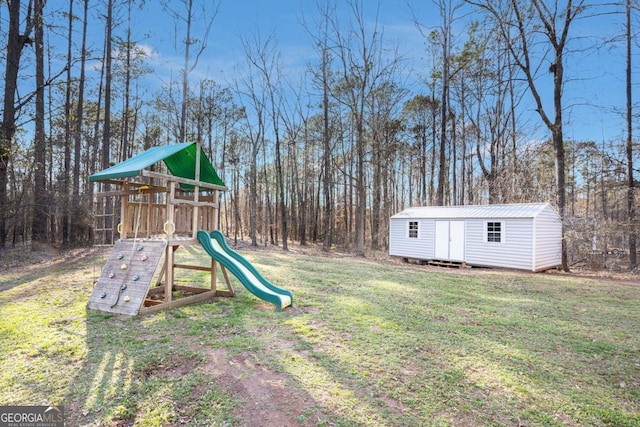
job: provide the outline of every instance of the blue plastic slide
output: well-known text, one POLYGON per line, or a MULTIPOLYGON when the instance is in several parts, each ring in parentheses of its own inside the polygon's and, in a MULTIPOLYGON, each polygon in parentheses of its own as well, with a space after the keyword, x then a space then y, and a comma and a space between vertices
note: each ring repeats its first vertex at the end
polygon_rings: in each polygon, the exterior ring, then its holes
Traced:
POLYGON ((201 229, 197 234, 198 240, 209 255, 218 262, 239 279, 243 286, 254 295, 259 298, 275 305, 276 311, 280 311, 285 307, 293 305, 293 297, 292 292, 279 287, 271 283, 264 278, 247 259, 240 254, 229 247, 224 236, 219 230, 215 230, 208 233, 201 229))

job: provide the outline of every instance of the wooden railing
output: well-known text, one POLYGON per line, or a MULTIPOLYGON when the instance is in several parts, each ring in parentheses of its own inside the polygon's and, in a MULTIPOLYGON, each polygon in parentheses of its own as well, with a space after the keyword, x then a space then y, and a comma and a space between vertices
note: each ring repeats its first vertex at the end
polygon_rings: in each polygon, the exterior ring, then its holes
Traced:
MULTIPOLYGON (((145 203, 129 202, 127 204, 125 214, 121 221, 119 229, 122 238, 132 238, 136 236, 140 238, 149 238, 165 234, 165 224, 167 216, 167 205, 163 204, 150 204, 145 203)), ((174 234, 178 236, 191 236, 193 233, 193 223, 194 207, 187 204, 179 204, 178 203, 170 205, 174 210, 174 234)), ((217 208, 210 203, 207 205, 201 202, 198 208, 198 224, 201 229, 210 230, 214 230, 216 222, 217 208)))

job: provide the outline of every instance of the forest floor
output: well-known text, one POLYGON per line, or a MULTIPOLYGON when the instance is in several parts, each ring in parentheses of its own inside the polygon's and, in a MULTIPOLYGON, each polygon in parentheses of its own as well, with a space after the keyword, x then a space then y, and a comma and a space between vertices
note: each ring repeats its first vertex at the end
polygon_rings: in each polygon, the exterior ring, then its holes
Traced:
MULTIPOLYGON (((640 293, 638 273, 625 271, 621 264, 599 272, 577 267, 571 274, 554 271, 539 274, 499 269, 456 269, 408 264, 382 253, 368 253, 366 259, 335 251, 323 253, 318 246, 291 246, 287 254, 276 246, 253 248, 241 241, 237 247, 272 281, 294 292, 294 306, 278 314, 237 285, 238 297, 180 308, 156 315, 130 318, 85 310, 86 301, 111 249, 102 247, 62 250, 47 246, 5 251, 0 258, 0 343, 5 355, 0 363, 0 404, 63 404, 69 425, 114 426, 148 425, 293 426, 510 425, 638 425, 640 419, 640 341, 638 332, 640 293)), ((203 261, 200 253, 187 251, 184 259, 203 261)), ((184 280, 202 282, 201 272, 184 280)))

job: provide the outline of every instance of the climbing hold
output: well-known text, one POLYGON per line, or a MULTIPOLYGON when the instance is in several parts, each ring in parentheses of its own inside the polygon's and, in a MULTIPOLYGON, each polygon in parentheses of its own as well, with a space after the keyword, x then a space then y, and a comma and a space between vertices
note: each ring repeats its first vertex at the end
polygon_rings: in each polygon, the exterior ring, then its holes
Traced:
POLYGON ((127 287, 127 285, 126 284, 122 284, 121 286, 121 290, 125 290, 127 287))
POLYGON ((142 261, 144 261, 148 260, 148 257, 145 255, 144 254, 141 258, 142 261))
POLYGON ((126 270, 127 268, 127 264, 122 264, 120 268, 123 270, 126 270))
POLYGON ((129 296, 125 296, 124 299, 125 302, 130 302, 130 300, 131 300, 129 296))
POLYGON ((144 248, 144 246, 142 245, 138 245, 137 248, 138 251, 142 251, 144 248))
POLYGON ((110 278, 108 279, 113 279, 115 276, 116 275, 112 272, 110 272, 108 277, 110 278))
POLYGON ((117 255, 117 259, 120 260, 124 258, 124 255, 120 253, 120 254, 117 255))
POLYGON ((106 295, 106 291, 105 293, 104 291, 100 293, 100 297, 101 299, 105 298, 107 294, 106 295))
POLYGON ((134 275, 132 279, 133 281, 137 281, 141 278, 137 275, 134 275))

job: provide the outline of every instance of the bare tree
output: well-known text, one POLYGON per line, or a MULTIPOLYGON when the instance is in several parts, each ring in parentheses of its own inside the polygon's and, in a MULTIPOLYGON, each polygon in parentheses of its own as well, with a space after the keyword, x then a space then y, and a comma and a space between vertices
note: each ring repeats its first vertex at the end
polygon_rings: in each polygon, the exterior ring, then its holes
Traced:
POLYGON ((281 133, 280 128, 282 117, 282 72, 280 59, 273 33, 263 42, 258 34, 251 43, 243 38, 243 46, 249 62, 258 72, 262 81, 262 87, 265 92, 266 107, 271 120, 271 127, 275 141, 275 172, 276 188, 280 213, 282 236, 282 250, 288 250, 288 216, 285 202, 284 177, 282 163, 281 133))
POLYGON ((64 151, 63 169, 60 195, 61 201, 62 217, 60 221, 62 230, 62 241, 65 245, 69 242, 70 222, 70 206, 69 189, 71 161, 72 116, 71 112, 72 108, 72 90, 71 65, 73 53, 73 21, 74 17, 73 12, 73 1, 70 1, 68 15, 67 52, 67 64, 65 88, 64 113, 64 135, 63 139, 64 151))
POLYGON ((177 25, 183 24, 186 25, 184 40, 184 58, 183 67, 181 71, 182 79, 182 97, 179 128, 179 138, 180 142, 185 142, 186 136, 187 112, 187 106, 189 91, 189 75, 197 66, 201 56, 207 48, 209 34, 213 23, 219 11, 220 3, 215 1, 204 1, 199 3, 200 7, 196 8, 193 0, 181 0, 183 8, 174 8, 173 3, 168 0, 162 0, 162 5, 164 9, 174 20, 177 25), (192 28, 194 21, 200 19, 204 24, 204 32, 200 38, 196 38, 192 33, 192 28), (196 48, 195 55, 192 51, 192 46, 196 48))
POLYGON ((306 100, 300 91, 304 84, 304 80, 299 83, 287 82, 288 90, 295 95, 284 100, 281 113, 284 129, 284 139, 287 156, 289 160, 289 170, 288 174, 290 185, 290 212, 288 216, 291 223, 290 232, 292 241, 296 236, 302 246, 307 245, 307 238, 309 203, 314 204, 314 199, 309 190, 312 186, 308 177, 308 172, 314 163, 310 158, 310 147, 312 143, 307 134, 307 124, 309 120, 309 106, 304 105, 306 100))
POLYGON ((2 119, 0 126, 0 206, 4 206, 0 211, 0 250, 5 246, 7 231, 6 227, 8 210, 7 186, 8 180, 8 167, 11 157, 13 139, 16 131, 16 114, 19 110, 16 100, 20 62, 24 46, 32 44, 31 33, 34 26, 32 1, 29 1, 25 20, 21 19, 21 13, 24 6, 20 0, 6 0, 9 14, 8 33, 6 45, 6 61, 5 65, 2 119), (20 24, 24 25, 22 29, 20 24))
MULTIPOLYGON (((455 22, 459 19, 458 14, 463 4, 462 2, 453 2, 449 0, 431 0, 437 8, 441 18, 440 26, 427 32, 414 10, 414 22, 421 34, 433 48, 439 62, 439 71, 434 64, 432 72, 433 83, 432 87, 433 95, 435 99, 435 90, 439 83, 440 92, 439 97, 440 119, 438 137, 438 173, 437 186, 435 192, 435 204, 441 206, 445 204, 445 190, 449 185, 449 159, 446 153, 456 148, 448 143, 450 130, 451 138, 455 138, 455 123, 450 123, 455 116, 450 104, 451 82, 456 72, 452 69, 453 49, 454 44, 452 28, 455 22)), ((436 161, 435 156, 432 161, 436 161)))
MULTIPOLYGON (((86 44, 87 40, 88 14, 88 6, 89 0, 83 0, 83 13, 82 38, 80 64, 80 76, 78 82, 78 90, 76 108, 74 137, 74 153, 73 172, 72 195, 72 217, 75 222, 81 221, 82 211, 80 196, 80 168, 82 145, 82 135, 84 107, 85 71, 87 52, 86 44)), ((77 226, 73 228, 73 242, 76 244, 80 243, 81 235, 81 228, 77 226)))
MULTIPOLYGON (((114 22, 113 18, 114 0, 108 0, 107 5, 107 13, 105 25, 105 40, 104 63, 105 70, 104 83, 104 117, 102 141, 102 168, 105 169, 110 166, 111 158, 111 152, 110 148, 111 142, 111 121, 112 75, 112 56, 113 32, 114 22)), ((104 218, 105 242, 111 242, 113 235, 113 219, 111 216, 113 213, 113 206, 109 198, 105 197, 104 218)), ((109 184, 105 184, 105 191, 109 191, 109 184)))
POLYGON ((36 92, 35 105, 36 109, 34 143, 34 197, 32 227, 32 240, 38 242, 47 242, 47 213, 48 209, 46 189, 46 146, 45 123, 45 88, 44 65, 44 12, 45 0, 34 0, 34 25, 36 68, 36 92))
POLYGON ((346 35, 335 17, 331 23, 335 39, 333 44, 340 67, 339 79, 332 87, 331 95, 349 110, 355 130, 355 203, 356 207, 355 218, 355 254, 364 257, 365 230, 367 206, 367 193, 366 170, 368 146, 366 124, 367 104, 378 86, 398 65, 399 56, 385 57, 383 46, 383 32, 378 23, 380 6, 378 2, 372 27, 368 27, 364 12, 364 2, 360 0, 350 0, 348 3, 354 23, 348 27, 346 35))
POLYGON ((245 128, 250 144, 248 179, 249 183, 248 205, 249 211, 249 235, 252 246, 257 246, 257 222, 258 200, 258 158, 265 142, 265 122, 267 113, 266 108, 267 103, 265 89, 260 85, 261 81, 250 71, 241 81, 237 83, 236 90, 241 98, 241 106, 247 113, 242 116, 246 124, 245 128))
POLYGON ((415 142, 415 151, 418 157, 419 171, 417 178, 417 201, 421 204, 427 204, 431 198, 433 185, 428 185, 429 183, 433 184, 433 170, 428 168, 430 159, 435 155, 437 117, 439 109, 439 101, 427 95, 418 94, 406 101, 403 107, 403 117, 405 125, 410 136, 415 142), (430 145, 433 150, 428 150, 430 145))
POLYGON ((388 174, 388 160, 391 155, 393 148, 392 142, 397 132, 397 125, 395 118, 399 116, 401 101, 406 95, 407 91, 394 81, 396 77, 394 74, 396 70, 390 67, 388 73, 375 89, 369 99, 368 104, 371 128, 372 155, 371 160, 373 184, 371 202, 371 243, 372 249, 377 250, 381 247, 380 243, 388 233, 387 226, 389 213, 383 211, 383 201, 388 174))
POLYGON ((323 207, 323 251, 329 251, 332 245, 333 231, 331 226, 333 213, 332 181, 333 177, 330 125, 330 105, 329 101, 330 89, 330 79, 332 56, 332 47, 330 43, 330 26, 332 17, 335 13, 335 3, 331 0, 324 3, 317 2, 316 9, 320 17, 314 28, 305 22, 305 29, 314 42, 314 46, 320 58, 320 66, 310 66, 314 84, 317 85, 322 95, 322 179, 323 207))
POLYGON ((452 76, 451 63, 452 33, 452 26, 455 20, 456 11, 460 8, 461 4, 453 5, 451 0, 438 0, 437 4, 442 18, 442 24, 438 32, 442 50, 441 86, 440 109, 440 139, 439 158, 438 181, 436 191, 436 205, 441 206, 445 204, 444 192, 447 176, 448 167, 446 158, 448 117, 450 116, 449 106, 450 88, 450 81, 452 76))
POLYGON ((470 129, 475 138, 475 152, 487 189, 490 204, 504 202, 508 199, 507 189, 503 182, 507 179, 505 172, 508 166, 509 143, 511 139, 511 124, 515 106, 511 103, 513 87, 510 82, 513 69, 508 52, 504 48, 506 41, 489 26, 484 32, 479 31, 480 26, 473 25, 467 42, 457 60, 462 63, 459 83, 469 94, 469 102, 461 105, 463 113, 467 109, 466 119, 471 123, 470 129))
POLYGON ((133 43, 132 39, 131 22, 132 1, 131 0, 127 2, 127 17, 126 40, 121 45, 124 49, 124 101, 122 124, 123 128, 122 131, 119 157, 119 161, 123 161, 129 158, 129 149, 130 145, 129 136, 129 122, 131 109, 130 105, 131 81, 131 69, 133 43))
MULTIPOLYGON (((555 154, 556 202, 559 213, 564 223, 566 202, 565 167, 565 154, 563 130, 563 86, 565 82, 564 67, 571 25, 584 10, 584 0, 567 0, 563 8, 556 2, 551 5, 542 0, 523 1, 519 0, 511 0, 507 6, 513 14, 515 21, 506 19, 505 11, 495 2, 466 0, 471 4, 478 6, 489 13, 495 20, 505 40, 509 41, 507 47, 513 59, 525 77, 529 90, 535 101, 536 111, 551 133, 555 154), (535 63, 535 41, 531 38, 539 34, 546 42, 551 54, 550 65, 546 67, 553 76, 553 86, 552 113, 549 113, 536 80, 537 72, 543 64, 535 63), (515 36, 510 36, 512 27, 515 28, 515 36)), ((562 266, 565 271, 569 270, 566 244, 563 232, 562 266)), ((544 56, 543 61, 548 60, 544 56)))
POLYGON ((632 90, 632 19, 632 0, 626 0, 626 110, 627 132, 626 148, 627 166, 627 212, 629 225, 629 234, 628 238, 629 252, 629 268, 634 270, 637 266, 637 250, 636 246, 637 236, 637 228, 635 210, 635 197, 634 192, 635 185, 633 164, 633 113, 632 90))

